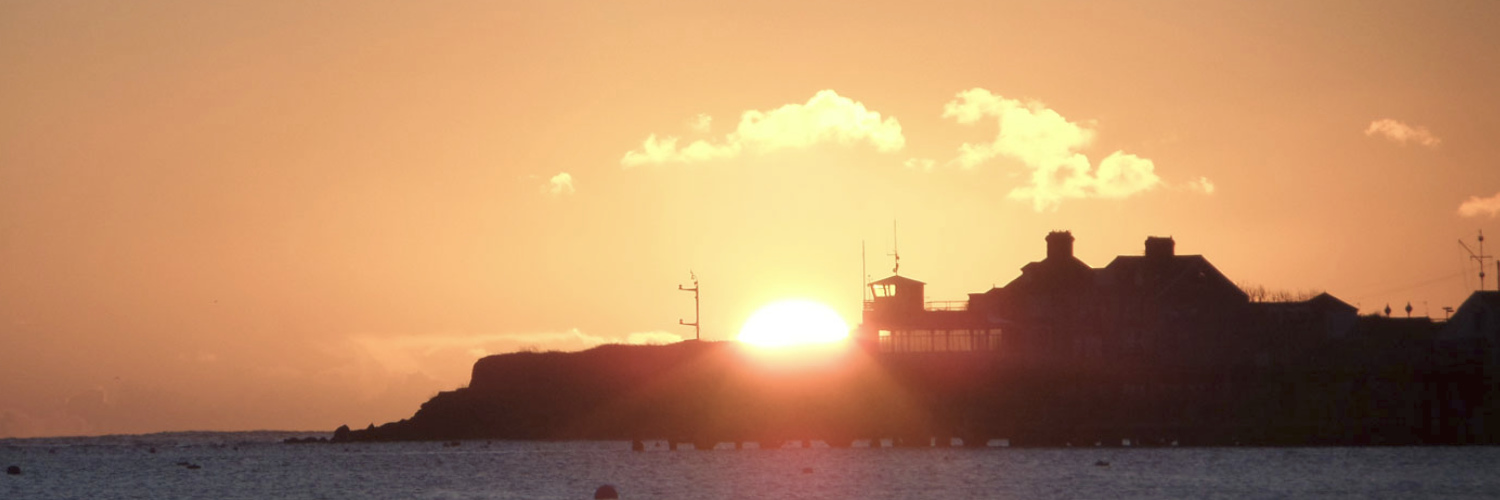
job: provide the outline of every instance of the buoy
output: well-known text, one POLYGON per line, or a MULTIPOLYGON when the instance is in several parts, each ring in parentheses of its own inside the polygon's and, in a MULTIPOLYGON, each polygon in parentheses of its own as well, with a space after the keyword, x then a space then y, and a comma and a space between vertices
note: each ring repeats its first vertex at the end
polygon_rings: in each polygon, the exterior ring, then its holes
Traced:
POLYGON ((19 466, 15 465, 11 465, 7 467, 6 472, 9 475, 21 475, 22 472, 19 466))
POLYGON ((1095 466, 1106 467, 1110 466, 1110 463, 1106 461, 1100 460, 1094 463, 1095 466))
POLYGON ((191 464, 186 466, 186 469, 192 470, 196 470, 201 469, 201 466, 196 464, 191 464))
POLYGON ((613 485, 606 484, 597 488, 593 498, 596 500, 615 500, 619 499, 619 495, 616 489, 613 485))
POLYGON ((645 451, 645 447, 644 443, 640 440, 633 440, 631 446, 633 451, 640 452, 645 451))

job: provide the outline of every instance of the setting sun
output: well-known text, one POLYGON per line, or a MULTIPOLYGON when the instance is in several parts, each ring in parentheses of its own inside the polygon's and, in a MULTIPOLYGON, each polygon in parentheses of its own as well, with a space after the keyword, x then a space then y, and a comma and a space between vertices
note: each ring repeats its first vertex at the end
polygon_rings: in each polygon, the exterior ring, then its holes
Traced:
POLYGON ((738 337, 739 342, 764 347, 775 347, 810 344, 820 344, 836 342, 846 339, 850 333, 847 324, 833 309, 823 304, 807 300, 783 300, 764 306, 752 315, 744 324, 738 337))

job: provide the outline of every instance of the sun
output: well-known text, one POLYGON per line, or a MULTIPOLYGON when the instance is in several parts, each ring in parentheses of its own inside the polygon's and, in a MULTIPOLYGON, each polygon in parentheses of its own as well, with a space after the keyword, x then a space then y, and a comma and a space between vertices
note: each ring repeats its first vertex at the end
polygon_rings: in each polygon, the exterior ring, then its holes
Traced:
POLYGON ((825 305, 811 300, 784 300, 769 304, 759 309, 745 322, 738 336, 739 342, 762 347, 778 347, 839 342, 849 337, 849 327, 836 311, 825 305))

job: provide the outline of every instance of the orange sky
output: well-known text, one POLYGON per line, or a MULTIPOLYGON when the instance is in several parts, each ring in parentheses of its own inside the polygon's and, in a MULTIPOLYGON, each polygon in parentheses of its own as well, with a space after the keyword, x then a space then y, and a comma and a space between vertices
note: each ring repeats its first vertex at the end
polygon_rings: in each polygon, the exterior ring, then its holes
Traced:
POLYGON ((475 2, 55 1, 0 1, 0 407, 0 437, 203 429, 328 429, 404 418, 436 391, 462 386, 476 357, 523 348, 577 349, 603 342, 658 342, 691 335, 691 295, 675 290, 693 269, 702 280, 704 337, 727 340, 761 304, 792 297, 822 301, 858 322, 861 240, 875 278, 888 274, 892 219, 900 221, 901 274, 927 281, 931 300, 955 300, 1014 278, 1023 264, 1043 257, 1046 231, 1071 229, 1080 259, 1101 267, 1117 254, 1139 254, 1146 235, 1172 235, 1179 253, 1204 254, 1232 279, 1290 290, 1324 289, 1370 312, 1389 304, 1440 317, 1479 284, 1474 268, 1456 241, 1487 229, 1500 249, 1500 4, 1493 2, 763 2, 724 8, 701 2, 475 2))

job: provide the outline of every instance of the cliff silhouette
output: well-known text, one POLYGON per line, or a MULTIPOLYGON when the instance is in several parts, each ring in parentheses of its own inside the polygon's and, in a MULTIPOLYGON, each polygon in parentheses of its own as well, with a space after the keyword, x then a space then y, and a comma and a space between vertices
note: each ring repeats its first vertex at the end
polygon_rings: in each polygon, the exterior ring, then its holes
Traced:
POLYGON ((476 362, 469 387, 437 394, 408 419, 360 430, 340 429, 333 441, 501 439, 517 440, 656 439, 697 443, 700 448, 723 442, 755 441, 762 443, 816 439, 841 447, 857 439, 891 438, 900 443, 925 445, 955 437, 972 446, 1002 438, 1017 446, 1118 445, 1127 439, 1136 445, 1337 445, 1495 443, 1492 435, 1475 430, 1472 419, 1495 420, 1479 410, 1494 399, 1480 374, 1439 370, 1427 345, 1431 325, 1369 316, 1360 320, 1358 338, 1325 346, 1299 364, 1272 369, 1250 366, 1150 366, 1135 362, 1056 363, 980 353, 877 356, 851 346, 818 359, 782 363, 739 343, 690 341, 664 346, 607 345, 581 352, 514 353, 487 357, 476 362), (1473 409, 1459 416, 1453 409, 1465 403, 1473 409))

